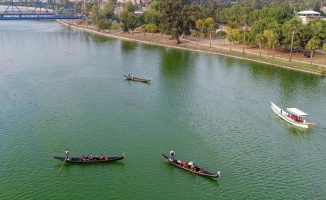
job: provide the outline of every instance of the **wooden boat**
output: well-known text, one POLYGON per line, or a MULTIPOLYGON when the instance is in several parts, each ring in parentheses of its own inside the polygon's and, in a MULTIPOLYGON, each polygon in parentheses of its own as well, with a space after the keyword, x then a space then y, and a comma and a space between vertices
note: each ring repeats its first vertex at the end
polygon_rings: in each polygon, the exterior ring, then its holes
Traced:
POLYGON ((296 108, 286 108, 286 111, 285 111, 277 106, 271 101, 270 100, 270 105, 273 111, 280 117, 289 123, 296 126, 303 128, 309 128, 314 125, 317 125, 313 122, 309 122, 307 118, 308 118, 308 114, 307 114, 300 110, 296 108))
POLYGON ((194 170, 193 170, 187 166, 188 162, 187 161, 177 160, 176 159, 172 161, 169 157, 161 152, 161 154, 167 161, 176 166, 183 169, 196 174, 203 176, 215 178, 219 178, 220 176, 220 171, 219 171, 215 174, 203 169, 198 167, 199 166, 195 166, 194 170), (186 167, 183 167, 183 162, 187 163, 186 164, 186 167))
POLYGON ((150 77, 150 79, 146 79, 135 77, 130 76, 130 74, 126 75, 124 75, 125 79, 128 80, 135 81, 139 82, 150 83, 151 79, 150 77))
POLYGON ((125 154, 123 152, 121 156, 113 157, 107 157, 104 159, 100 159, 100 157, 93 157, 93 159, 91 160, 89 159, 85 159, 85 161, 83 161, 82 162, 81 157, 69 157, 66 161, 66 157, 61 157, 54 155, 53 154, 53 158, 58 159, 56 160, 64 161, 68 163, 104 163, 116 161, 121 160, 125 157, 125 154))

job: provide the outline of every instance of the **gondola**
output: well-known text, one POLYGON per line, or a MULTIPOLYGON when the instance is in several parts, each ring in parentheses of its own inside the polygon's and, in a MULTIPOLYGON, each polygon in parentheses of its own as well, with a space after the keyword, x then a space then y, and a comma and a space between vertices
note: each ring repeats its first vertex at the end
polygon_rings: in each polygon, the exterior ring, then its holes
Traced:
POLYGON ((125 155, 123 152, 122 155, 117 157, 107 157, 104 159, 100 159, 100 157, 93 157, 93 159, 89 159, 81 160, 81 157, 68 157, 68 159, 65 158, 67 157, 61 157, 54 155, 53 154, 53 158, 58 159, 56 160, 64 161, 68 163, 104 163, 116 161, 124 159, 125 155))
POLYGON ((178 167, 193 173, 203 176, 215 178, 219 178, 220 176, 220 171, 219 171, 215 174, 203 169, 198 167, 199 166, 195 166, 194 170, 193 170, 187 166, 185 167, 182 166, 182 164, 183 162, 188 163, 187 161, 177 160, 176 159, 172 161, 168 156, 161 152, 161 155, 170 163, 178 167))
POLYGON ((151 79, 150 77, 150 79, 146 79, 135 77, 130 76, 130 74, 126 75, 124 75, 125 79, 128 80, 139 82, 150 83, 151 79))

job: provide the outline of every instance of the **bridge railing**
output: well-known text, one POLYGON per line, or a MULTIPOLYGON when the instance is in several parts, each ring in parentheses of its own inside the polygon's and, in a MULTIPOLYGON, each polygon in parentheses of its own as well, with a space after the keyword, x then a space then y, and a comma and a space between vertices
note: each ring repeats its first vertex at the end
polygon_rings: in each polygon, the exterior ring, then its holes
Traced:
POLYGON ((0 20, 8 20, 13 19, 15 20, 20 18, 23 19, 32 19, 36 17, 39 19, 48 19, 51 17, 54 19, 81 19, 84 17, 83 12, 80 16, 76 13, 74 8, 66 5, 50 3, 45 3, 41 2, 0 2, 0 13, 0 20))

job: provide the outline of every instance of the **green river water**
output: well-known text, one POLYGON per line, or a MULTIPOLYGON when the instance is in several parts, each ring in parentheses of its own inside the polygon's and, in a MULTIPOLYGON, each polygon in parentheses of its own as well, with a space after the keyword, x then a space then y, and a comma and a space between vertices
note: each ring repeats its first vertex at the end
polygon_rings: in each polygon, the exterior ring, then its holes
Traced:
POLYGON ((56 22, 32 21, 0 21, 0 150, 1 154, 0 171, 0 199, 191 199, 326 199, 326 110, 326 79, 317 76, 219 56, 156 46, 104 37, 67 28, 56 22), (310 119, 318 124, 308 130, 294 127, 279 119, 269 106, 270 99, 281 108, 296 107, 310 114, 310 119), (76 165, 65 163, 60 172, 61 162, 52 158, 53 154, 64 156, 65 148, 69 148, 71 157, 85 154, 117 156, 125 152, 126 158, 119 162, 95 165, 76 165), (160 154, 161 150, 168 154, 171 149, 175 150, 177 159, 190 160, 212 172, 221 171, 221 177, 217 179, 206 178, 190 173, 166 163, 160 154), (129 73, 136 76, 153 79, 151 84, 125 81, 123 75, 129 73))

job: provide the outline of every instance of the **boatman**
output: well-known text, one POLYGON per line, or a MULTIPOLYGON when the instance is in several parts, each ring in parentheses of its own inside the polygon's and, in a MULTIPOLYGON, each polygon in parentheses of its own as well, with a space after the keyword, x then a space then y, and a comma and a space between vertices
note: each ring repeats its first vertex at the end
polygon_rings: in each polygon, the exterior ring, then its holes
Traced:
POLYGON ((174 157, 175 153, 172 149, 170 152, 171 159, 170 157, 171 162, 172 161, 174 161, 174 157))
POLYGON ((65 152, 66 156, 66 160, 68 160, 69 154, 69 150, 67 148, 65 152))

